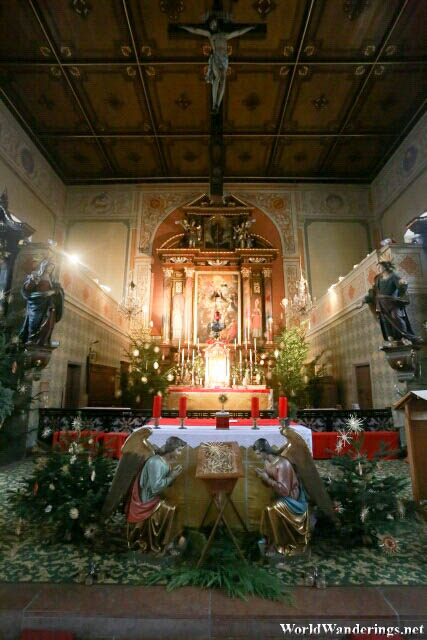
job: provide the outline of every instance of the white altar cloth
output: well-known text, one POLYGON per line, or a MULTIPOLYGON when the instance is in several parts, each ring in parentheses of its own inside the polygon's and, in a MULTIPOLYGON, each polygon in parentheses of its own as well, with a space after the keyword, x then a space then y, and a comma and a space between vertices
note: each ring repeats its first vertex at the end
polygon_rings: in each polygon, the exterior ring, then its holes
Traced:
MULTIPOLYGON (((152 428, 151 442, 158 446, 162 446, 168 437, 173 436, 178 436, 187 443, 190 447, 195 448, 203 442, 222 442, 237 441, 239 445, 248 448, 259 438, 265 438, 272 447, 274 445, 279 447, 284 444, 284 439, 279 430, 278 426, 263 426, 254 431, 251 427, 237 426, 230 425, 229 429, 218 429, 214 426, 191 426, 185 429, 181 429, 174 425, 162 425, 159 429, 155 429, 151 422, 146 425, 152 428)), ((300 434, 305 441, 312 455, 313 454, 312 443, 312 433, 310 429, 301 425, 291 425, 291 428, 300 434)))

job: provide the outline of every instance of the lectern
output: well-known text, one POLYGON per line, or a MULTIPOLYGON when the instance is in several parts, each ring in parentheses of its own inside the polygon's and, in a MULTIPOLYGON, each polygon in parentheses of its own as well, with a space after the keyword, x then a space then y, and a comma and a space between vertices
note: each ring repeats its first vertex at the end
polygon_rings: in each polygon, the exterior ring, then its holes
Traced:
POLYGON ((417 502, 427 499, 427 460, 426 456, 427 448, 427 390, 411 390, 394 405, 394 409, 405 410, 405 429, 412 484, 413 498, 417 502))

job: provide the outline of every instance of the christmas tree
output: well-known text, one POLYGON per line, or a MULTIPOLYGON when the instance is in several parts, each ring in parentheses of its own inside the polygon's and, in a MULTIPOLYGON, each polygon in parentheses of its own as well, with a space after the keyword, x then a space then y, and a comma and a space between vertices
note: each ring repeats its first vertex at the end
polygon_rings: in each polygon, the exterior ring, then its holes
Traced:
POLYGON ((151 408, 153 396, 160 393, 164 394, 174 378, 174 370, 163 359, 158 345, 151 335, 150 329, 145 327, 130 334, 130 346, 127 355, 129 363, 128 370, 123 372, 121 382, 123 403, 133 408, 151 408))
POLYGON ((382 442, 378 451, 371 460, 362 452, 363 442, 363 421, 354 415, 344 421, 344 426, 339 432, 335 451, 337 455, 332 458, 331 463, 340 471, 332 477, 326 478, 326 486, 340 520, 339 535, 350 544, 378 545, 386 547, 389 552, 397 549, 397 541, 392 535, 395 523, 413 509, 413 504, 406 505, 399 496, 406 485, 406 479, 398 478, 392 475, 386 476, 383 459, 393 453, 385 448, 382 442))
MULTIPOLYGON (((59 537, 69 541, 82 542, 94 538, 102 527, 100 512, 111 483, 116 464, 112 459, 104 455, 104 449, 96 441, 95 436, 81 437, 81 422, 77 417, 73 422, 73 429, 77 434, 77 439, 61 440, 61 446, 48 451, 36 459, 34 472, 23 480, 20 489, 9 494, 9 502, 20 519, 32 526, 36 523, 46 527, 46 536, 50 530, 53 540, 59 537)), ((47 427, 41 437, 48 437, 51 432, 47 427)))

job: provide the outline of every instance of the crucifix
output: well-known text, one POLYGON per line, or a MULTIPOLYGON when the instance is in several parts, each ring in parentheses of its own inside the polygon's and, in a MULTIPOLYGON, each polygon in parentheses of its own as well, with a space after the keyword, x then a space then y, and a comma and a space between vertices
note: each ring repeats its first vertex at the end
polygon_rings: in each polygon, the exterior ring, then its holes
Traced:
POLYGON ((227 44, 229 40, 249 33, 250 36, 262 36, 266 34, 266 26, 261 24, 252 25, 248 24, 232 24, 222 5, 222 0, 214 0, 212 8, 203 24, 169 24, 168 29, 169 36, 181 36, 183 29, 192 35, 206 37, 210 43, 211 49, 206 76, 206 81, 212 85, 211 135, 210 140, 210 195, 212 199, 221 201, 223 197, 223 177, 225 161, 223 134, 222 100, 224 95, 227 70, 228 66, 228 57, 227 44))

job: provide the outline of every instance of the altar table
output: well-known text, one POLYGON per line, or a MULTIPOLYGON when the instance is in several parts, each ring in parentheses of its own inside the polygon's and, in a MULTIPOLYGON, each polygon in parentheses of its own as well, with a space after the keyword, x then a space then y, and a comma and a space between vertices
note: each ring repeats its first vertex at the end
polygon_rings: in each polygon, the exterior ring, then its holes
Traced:
POLYGON ((169 387, 166 402, 167 409, 179 409, 179 398, 183 396, 187 398, 187 410, 218 410, 222 409, 222 404, 219 399, 219 396, 223 395, 227 396, 227 401, 224 405, 224 410, 247 410, 251 405, 251 399, 258 396, 259 402, 259 407, 260 411, 273 409, 273 393, 272 389, 263 388, 263 385, 253 385, 252 387, 244 388, 208 388, 185 386, 173 386, 169 387))

